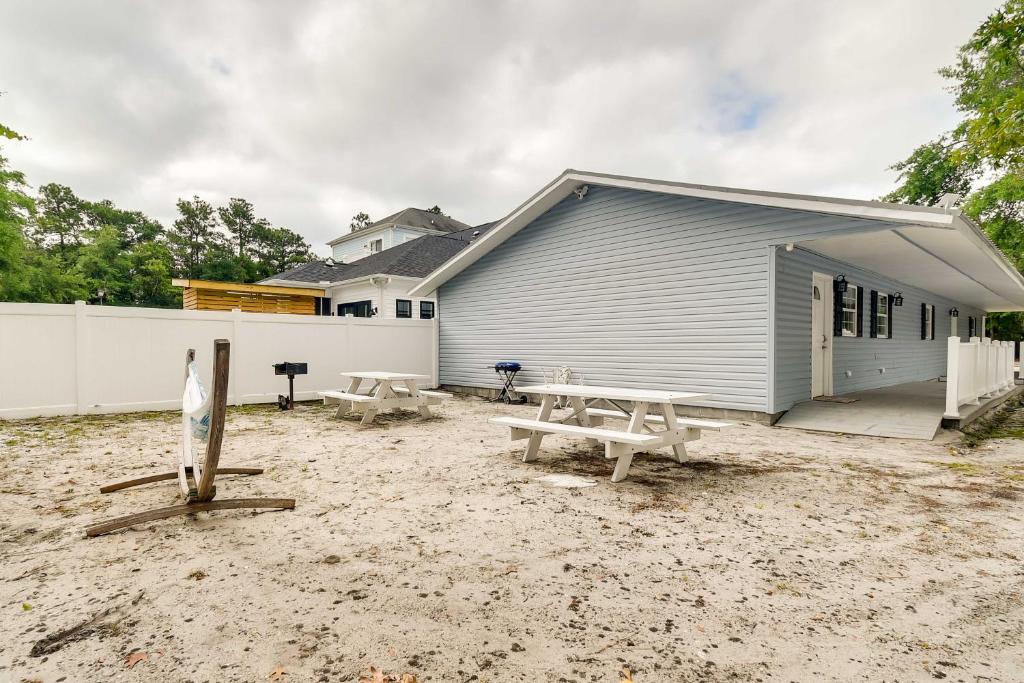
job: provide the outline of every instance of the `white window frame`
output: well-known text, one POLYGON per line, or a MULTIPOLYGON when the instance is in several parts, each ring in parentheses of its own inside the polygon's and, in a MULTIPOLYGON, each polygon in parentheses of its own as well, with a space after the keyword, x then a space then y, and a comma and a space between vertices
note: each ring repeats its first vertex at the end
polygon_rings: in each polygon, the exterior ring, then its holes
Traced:
POLYGON ((924 340, 934 340, 934 313, 935 309, 934 305, 926 304, 924 309, 925 313, 925 318, 924 322, 925 328, 925 333, 924 340))
POLYGON ((876 338, 885 339, 890 339, 892 336, 891 321, 891 314, 888 294, 881 292, 876 292, 876 315, 875 326, 876 338), (885 324, 885 333, 881 334, 881 326, 880 324, 883 319, 885 324), (885 307, 885 314, 882 313, 882 307, 883 303, 885 307))
POLYGON ((858 286, 847 284, 847 291, 842 294, 841 311, 842 318, 841 327, 843 337, 857 337, 857 321, 858 317, 857 302, 858 286), (846 312, 853 312, 851 329, 847 330, 846 323, 846 312), (851 299, 852 303, 852 308, 847 307, 847 299, 848 295, 851 299))
POLYGON ((383 239, 379 238, 369 241, 367 246, 370 254, 374 254, 379 253, 383 250, 383 239), (373 246, 377 245, 376 250, 373 246))

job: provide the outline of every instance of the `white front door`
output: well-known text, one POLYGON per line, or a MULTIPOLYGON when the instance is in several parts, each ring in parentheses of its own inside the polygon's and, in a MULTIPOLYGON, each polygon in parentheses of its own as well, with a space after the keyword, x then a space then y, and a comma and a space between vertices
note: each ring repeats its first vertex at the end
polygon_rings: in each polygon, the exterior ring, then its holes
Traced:
POLYGON ((833 329, 832 276, 813 272, 811 294, 811 397, 832 395, 832 349, 833 329))

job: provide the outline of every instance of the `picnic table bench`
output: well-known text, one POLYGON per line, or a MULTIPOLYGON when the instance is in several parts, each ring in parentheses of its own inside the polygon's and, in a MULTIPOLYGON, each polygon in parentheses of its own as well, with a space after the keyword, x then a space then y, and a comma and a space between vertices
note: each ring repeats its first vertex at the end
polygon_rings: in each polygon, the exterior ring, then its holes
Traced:
POLYGON ((379 412, 385 410, 417 409, 423 418, 431 417, 429 405, 437 405, 453 395, 443 392, 422 390, 418 388, 417 380, 428 380, 428 376, 416 374, 379 371, 353 371, 340 373, 350 378, 350 383, 347 391, 322 391, 317 393, 326 404, 337 401, 339 405, 335 417, 339 418, 349 411, 363 412, 361 424, 366 425, 371 423, 379 412), (358 393, 362 383, 367 380, 373 382, 368 394, 358 393), (396 387, 396 383, 405 384, 396 387))
POLYGON ((490 418, 489 423, 510 427, 512 440, 529 440, 522 461, 529 462, 536 459, 544 434, 560 434, 584 438, 591 444, 605 444, 605 457, 617 461, 610 481, 617 482, 626 478, 634 453, 671 447, 677 461, 682 462, 686 456, 685 442, 699 439, 702 430, 720 431, 733 425, 727 422, 676 416, 675 405, 704 400, 711 396, 704 393, 650 390, 561 384, 546 384, 519 388, 519 393, 541 395, 541 405, 536 419, 509 417, 490 418), (552 412, 556 399, 563 396, 568 398, 571 414, 561 418, 552 418, 552 412), (625 431, 603 428, 604 420, 627 420, 628 424, 625 431), (649 414, 648 409, 653 405, 659 406, 661 414, 649 414), (594 407, 599 401, 612 405, 612 409, 594 407))

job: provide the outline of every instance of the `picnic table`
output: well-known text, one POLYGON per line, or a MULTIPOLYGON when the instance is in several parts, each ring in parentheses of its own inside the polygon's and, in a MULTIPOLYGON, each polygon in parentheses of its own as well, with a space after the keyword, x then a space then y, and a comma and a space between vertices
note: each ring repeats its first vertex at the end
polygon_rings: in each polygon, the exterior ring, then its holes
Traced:
POLYGON ((418 380, 430 380, 429 376, 417 374, 380 371, 347 371, 339 374, 351 378, 347 391, 324 391, 317 394, 323 398, 325 405, 334 401, 339 402, 336 417, 340 418, 349 411, 363 412, 362 425, 370 424, 379 412, 385 410, 417 409, 422 417, 429 418, 431 414, 428 406, 440 404, 444 399, 451 398, 451 394, 435 391, 422 390, 418 388, 418 380), (360 394, 359 389, 365 380, 373 383, 367 394, 360 394))
POLYGON ((709 399, 711 394, 704 393, 563 384, 544 384, 518 388, 519 393, 541 396, 541 404, 535 420, 513 417, 497 417, 489 419, 491 423, 510 427, 512 440, 529 440, 522 461, 529 462, 536 458, 543 438, 546 434, 561 434, 584 438, 592 444, 605 443, 605 457, 617 460, 611 482, 619 482, 627 476, 634 453, 670 447, 677 461, 682 463, 686 455, 685 442, 699 439, 702 430, 720 431, 733 425, 726 422, 677 416, 674 406, 709 399), (567 397, 571 413, 564 417, 551 416, 557 397, 567 397), (603 428, 605 420, 622 420, 628 423, 625 431, 603 428), (658 406, 660 414, 648 413, 651 406, 658 406), (601 403, 612 406, 608 408, 596 407, 601 403))

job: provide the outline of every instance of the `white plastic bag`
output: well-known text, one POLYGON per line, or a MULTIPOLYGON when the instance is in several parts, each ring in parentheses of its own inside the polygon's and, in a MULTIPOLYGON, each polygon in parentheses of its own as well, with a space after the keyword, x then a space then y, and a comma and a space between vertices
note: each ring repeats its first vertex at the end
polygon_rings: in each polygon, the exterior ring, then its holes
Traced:
POLYGON ((195 361, 191 361, 188 366, 188 371, 183 396, 183 417, 187 418, 188 424, 187 428, 190 433, 185 436, 192 436, 188 441, 194 440, 204 444, 209 438, 210 418, 211 409, 210 398, 199 377, 195 361))

